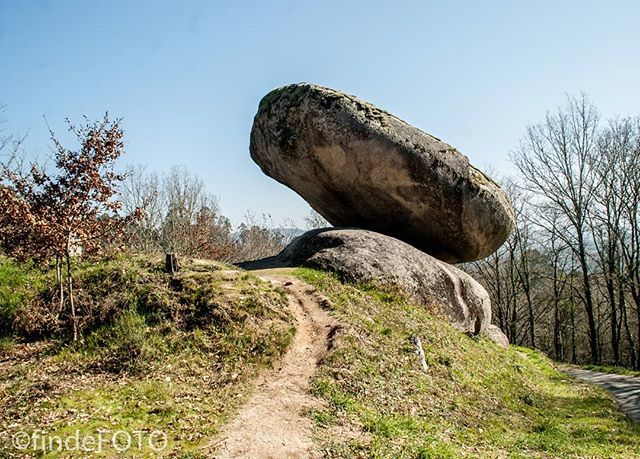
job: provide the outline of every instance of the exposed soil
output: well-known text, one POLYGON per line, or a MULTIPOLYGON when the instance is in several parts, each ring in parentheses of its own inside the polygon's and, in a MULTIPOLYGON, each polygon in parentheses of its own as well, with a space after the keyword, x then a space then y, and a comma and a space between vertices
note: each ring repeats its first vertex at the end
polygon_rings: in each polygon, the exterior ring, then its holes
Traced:
POLYGON ((263 271, 260 277, 283 287, 288 295, 290 308, 297 321, 296 334, 289 349, 276 368, 261 378, 254 394, 240 410, 236 417, 225 426, 220 436, 212 446, 215 456, 219 458, 306 458, 320 457, 313 447, 311 438, 312 421, 307 413, 322 403, 310 393, 310 379, 314 375, 319 361, 330 346, 330 337, 336 326, 322 305, 329 301, 308 285, 290 276, 263 271))

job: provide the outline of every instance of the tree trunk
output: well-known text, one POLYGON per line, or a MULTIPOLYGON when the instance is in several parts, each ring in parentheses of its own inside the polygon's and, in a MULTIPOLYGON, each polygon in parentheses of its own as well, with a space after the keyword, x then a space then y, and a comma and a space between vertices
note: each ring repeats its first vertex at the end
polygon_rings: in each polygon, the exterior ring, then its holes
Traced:
POLYGON ((176 254, 172 253, 167 253, 165 259, 165 267, 164 269, 166 273, 172 274, 172 275, 177 273, 179 269, 176 254))
POLYGON ((587 314, 591 357, 591 362, 598 365, 600 362, 598 347, 598 341, 597 326, 594 312, 594 308, 588 264, 584 239, 584 235, 582 233, 582 228, 578 226, 578 252, 580 265, 582 273, 584 290, 585 304, 585 309, 587 314))
POLYGON ((637 314, 637 335, 638 337, 636 355, 636 361, 635 365, 634 370, 639 371, 640 371, 640 309, 638 309, 637 314))
POLYGON ((62 269, 62 262, 60 256, 55 256, 56 278, 56 283, 58 291, 58 306, 59 304, 58 313, 58 319, 64 308, 64 287, 62 269))
POLYGON ((625 290, 621 284, 619 293, 620 297, 619 301, 622 317, 622 321, 626 333, 628 345, 628 367, 635 367, 636 358, 635 339, 634 341, 633 333, 629 324, 628 313, 625 298, 625 290))
POLYGON ((613 358, 613 362, 615 366, 618 366, 620 362, 620 333, 618 323, 618 309, 616 303, 616 295, 613 280, 609 276, 606 281, 610 307, 611 338, 611 342, 613 358))
POLYGON ((554 345, 555 357, 557 360, 561 360, 564 358, 563 351, 561 331, 561 321, 559 307, 560 302, 557 284, 558 284, 557 279, 554 277, 553 281, 554 285, 554 345))
POLYGON ((73 332, 73 341, 76 342, 79 336, 78 329, 78 321, 75 304, 74 298, 73 283, 72 266, 71 257, 71 235, 67 236, 65 259, 67 267, 67 282, 68 294, 70 306, 72 322, 73 332))
POLYGON ((527 306, 528 320, 530 340, 530 345, 534 350, 536 347, 536 339, 535 318, 534 307, 531 296, 531 288, 529 266, 526 249, 522 244, 521 253, 521 266, 517 270, 518 277, 523 291, 524 292, 527 306))
POLYGON ((73 282, 72 269, 71 258, 70 254, 66 254, 67 270, 67 278, 68 294, 72 319, 73 333, 73 341, 76 342, 79 336, 78 329, 78 321, 75 304, 74 297, 73 282))
POLYGON ((637 338, 636 359, 634 365, 634 370, 640 370, 640 287, 639 289, 640 283, 634 279, 634 285, 631 285, 631 295, 634 302, 635 309, 636 315, 637 327, 636 334, 637 338))
POLYGON ((640 296, 634 298, 634 302, 635 300, 636 306, 637 333, 636 335, 638 339, 637 340, 636 361, 634 369, 640 372, 640 296))
POLYGON ((531 348, 536 349, 536 344, 535 323, 534 308, 528 288, 525 293, 527 302, 529 319, 530 338, 531 348))
POLYGON ((572 354, 571 363, 575 364, 577 363, 576 348, 576 330, 575 315, 575 311, 573 301, 573 297, 571 300, 571 342, 572 354))

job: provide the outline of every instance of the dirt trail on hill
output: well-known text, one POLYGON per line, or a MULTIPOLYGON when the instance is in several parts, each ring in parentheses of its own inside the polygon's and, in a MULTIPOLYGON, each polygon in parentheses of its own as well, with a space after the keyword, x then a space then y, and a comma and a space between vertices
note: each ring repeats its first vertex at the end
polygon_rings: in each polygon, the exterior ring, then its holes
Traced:
POLYGON ((313 451, 311 438, 312 422, 308 415, 309 410, 318 406, 320 402, 310 394, 310 379, 315 372, 320 358, 326 353, 335 324, 322 306, 327 300, 310 286, 290 276, 262 273, 260 277, 282 287, 288 295, 289 306, 297 321, 296 332, 292 344, 276 368, 260 379, 254 395, 250 398, 231 422, 225 426, 214 448, 214 458, 311 458, 319 456, 313 451))
POLYGON ((622 411, 626 413, 633 421, 640 422, 640 378, 638 377, 605 373, 588 370, 572 368, 565 368, 562 370, 574 377, 593 384, 597 384, 602 386, 612 394, 619 404, 622 411))

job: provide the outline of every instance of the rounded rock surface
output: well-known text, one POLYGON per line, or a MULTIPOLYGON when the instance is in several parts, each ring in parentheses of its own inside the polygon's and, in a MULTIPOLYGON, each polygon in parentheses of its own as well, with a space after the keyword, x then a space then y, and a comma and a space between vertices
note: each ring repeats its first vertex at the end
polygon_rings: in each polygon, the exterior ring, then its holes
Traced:
POLYGON ((333 272, 345 281, 371 283, 384 287, 396 288, 415 301, 447 317, 456 328, 475 336, 485 331, 491 321, 491 308, 489 296, 485 289, 468 274, 401 241, 382 234, 360 229, 322 229, 309 231, 296 238, 277 256, 252 262, 241 263, 240 267, 251 269, 302 266, 333 272))
POLYGON ((250 146, 251 157, 261 168, 264 173, 294 190, 334 226, 363 228, 393 236, 449 263, 467 262, 483 258, 494 252, 507 238, 514 224, 514 215, 509 199, 499 186, 469 163, 468 159, 453 147, 388 113, 352 96, 324 87, 308 84, 295 84, 273 90, 262 99, 253 123, 250 146))
POLYGON ((502 331, 498 326, 491 324, 484 330, 484 335, 488 337, 492 341, 502 348, 507 349, 509 346, 509 339, 502 331))

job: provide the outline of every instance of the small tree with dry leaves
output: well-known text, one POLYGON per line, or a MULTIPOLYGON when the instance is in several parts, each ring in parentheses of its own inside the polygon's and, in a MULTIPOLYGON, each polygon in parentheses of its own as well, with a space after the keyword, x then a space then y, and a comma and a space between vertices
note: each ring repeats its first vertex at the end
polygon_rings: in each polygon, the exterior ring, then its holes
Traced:
POLYGON ((0 239, 8 255, 20 260, 31 259, 41 262, 55 261, 57 277, 58 303, 58 318, 66 310, 71 317, 73 340, 77 340, 79 336, 77 306, 74 300, 73 255, 97 254, 104 246, 105 242, 119 241, 127 221, 138 217, 138 211, 124 218, 118 214, 122 204, 113 198, 117 191, 118 185, 125 177, 114 170, 115 161, 124 153, 123 131, 118 120, 111 120, 106 113, 101 120, 91 122, 87 118, 82 126, 75 126, 67 120, 70 130, 77 138, 80 146, 79 150, 70 150, 61 143, 51 130, 51 136, 55 149, 54 160, 55 170, 49 172, 40 163, 32 162, 27 168, 19 167, 15 159, 2 163, 0 170, 0 239))

